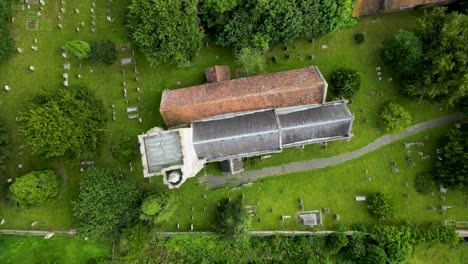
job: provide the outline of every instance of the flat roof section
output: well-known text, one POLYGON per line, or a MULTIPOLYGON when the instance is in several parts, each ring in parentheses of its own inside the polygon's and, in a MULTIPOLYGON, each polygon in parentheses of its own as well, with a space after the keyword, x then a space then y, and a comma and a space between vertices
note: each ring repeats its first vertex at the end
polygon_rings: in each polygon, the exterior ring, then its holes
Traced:
POLYGON ((176 165, 183 165, 183 158, 182 151, 180 143, 179 132, 170 132, 168 133, 164 133, 147 137, 144 137, 144 141, 146 152, 146 156, 149 173, 155 173, 160 171, 161 169, 176 165))

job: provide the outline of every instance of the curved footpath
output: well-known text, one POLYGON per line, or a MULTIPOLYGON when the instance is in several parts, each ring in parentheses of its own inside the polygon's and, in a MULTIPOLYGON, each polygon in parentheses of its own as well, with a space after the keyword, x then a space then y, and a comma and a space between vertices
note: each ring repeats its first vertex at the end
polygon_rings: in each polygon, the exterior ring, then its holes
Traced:
POLYGON ((411 126, 404 131, 396 135, 384 135, 366 146, 360 149, 333 157, 309 160, 284 164, 279 166, 269 167, 258 170, 244 172, 234 175, 224 176, 211 176, 209 175, 199 178, 200 183, 207 183, 212 189, 224 187, 227 181, 234 180, 238 185, 261 178, 269 176, 278 175, 302 171, 318 169, 336 165, 359 157, 375 150, 383 146, 397 141, 425 130, 445 125, 458 120, 464 119, 465 115, 462 113, 455 113, 450 115, 445 116, 411 126))

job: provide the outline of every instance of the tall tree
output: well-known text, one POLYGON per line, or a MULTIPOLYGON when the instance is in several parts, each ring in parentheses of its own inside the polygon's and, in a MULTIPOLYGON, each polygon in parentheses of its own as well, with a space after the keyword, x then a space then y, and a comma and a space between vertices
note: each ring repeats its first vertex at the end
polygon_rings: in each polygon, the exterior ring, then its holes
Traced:
POLYGON ((11 12, 10 8, 11 4, 8 0, 0 0, 0 60, 7 58, 11 53, 12 48, 13 46, 13 42, 9 32, 8 32, 7 28, 7 24, 9 23, 11 16, 11 12))
POLYGON ((439 159, 435 161, 433 174, 438 181, 446 186, 456 186, 462 188, 468 187, 468 131, 452 130, 440 139, 439 147, 440 151, 438 155, 439 159))
POLYGON ((241 241, 248 238, 248 233, 250 226, 250 218, 249 214, 245 208, 244 208, 241 200, 232 200, 224 199, 220 204, 216 213, 216 219, 214 227, 215 232, 219 234, 223 238, 227 240, 241 241))
POLYGON ((162 63, 176 63, 183 64, 191 61, 197 54, 201 46, 201 42, 203 35, 199 28, 200 22, 197 15, 197 6, 198 0, 132 0, 129 9, 127 24, 130 30, 131 37, 138 45, 145 56, 151 64, 156 65, 162 63))
POLYGON ((141 193, 139 186, 133 177, 123 176, 118 170, 97 168, 91 168, 80 182, 80 193, 77 200, 73 202, 73 213, 79 223, 79 234, 84 237, 88 237, 103 240, 108 240, 115 239, 120 235, 120 230, 130 222, 137 215, 141 193))
POLYGON ((371 236, 377 242, 379 247, 384 249, 391 263, 398 263, 402 262, 412 253, 413 245, 415 242, 412 236, 411 227, 406 225, 400 226, 396 226, 380 225, 375 227, 372 231, 371 236))
POLYGON ((434 10, 425 14, 419 21, 417 32, 423 43, 423 62, 422 71, 418 78, 407 86, 407 91, 410 95, 426 97, 437 100, 442 100, 452 105, 468 94, 468 16, 454 12, 446 14, 446 8, 435 8, 434 10))
POLYGON ((382 53, 383 61, 390 66, 400 75, 405 78, 413 78, 420 70, 422 66, 422 42, 413 32, 405 31, 399 31, 385 40, 383 43, 382 53))
POLYGON ((32 152, 37 155, 42 155, 47 158, 59 157, 64 155, 68 152, 72 153, 77 157, 93 152, 98 148, 102 133, 102 128, 105 121, 103 106, 101 102, 96 99, 93 92, 84 87, 76 88, 71 87, 69 88, 62 88, 52 95, 39 95, 34 98, 30 104, 28 110, 22 114, 23 120, 20 131, 24 134, 26 143, 31 146, 32 152))

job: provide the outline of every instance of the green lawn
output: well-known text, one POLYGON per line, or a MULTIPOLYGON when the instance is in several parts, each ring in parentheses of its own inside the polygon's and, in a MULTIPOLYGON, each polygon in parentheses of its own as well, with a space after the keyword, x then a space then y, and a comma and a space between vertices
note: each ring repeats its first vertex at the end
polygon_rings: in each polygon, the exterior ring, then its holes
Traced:
MULTIPOLYGON (((220 48, 210 41, 209 48, 203 47, 197 58, 189 67, 181 68, 169 64, 151 68, 134 46, 138 74, 132 66, 94 64, 74 58, 62 59, 61 48, 67 41, 79 39, 87 41, 110 39, 118 44, 129 43, 124 23, 127 0, 113 0, 110 14, 115 20, 111 23, 106 21, 106 2, 96 2, 96 33, 91 33, 90 0, 80 1, 67 1, 62 19, 63 29, 57 28, 60 1, 48 1, 38 20, 38 30, 25 30, 27 12, 38 11, 40 5, 32 5, 30 10, 17 10, 15 16, 15 23, 11 25, 16 47, 23 47, 23 53, 14 55, 0 65, 0 86, 9 85, 11 92, 0 91, 0 120, 6 124, 10 138, 12 156, 8 162, 7 178, 14 178, 32 170, 50 168, 55 170, 62 178, 63 189, 58 199, 38 208, 22 210, 9 206, 4 195, 0 195, 0 217, 5 218, 7 223, 1 228, 17 228, 30 229, 31 221, 39 221, 37 228, 66 229, 76 227, 71 214, 71 201, 77 197, 79 190, 78 184, 81 177, 79 160, 60 159, 46 160, 30 154, 27 147, 23 154, 19 156, 19 146, 25 142, 18 131, 19 125, 15 119, 19 112, 24 111, 28 101, 40 90, 54 90, 62 84, 63 63, 71 62, 70 85, 85 85, 94 90, 106 107, 109 121, 106 128, 105 141, 100 151, 87 159, 96 161, 96 166, 121 167, 125 173, 139 179, 146 190, 167 190, 159 177, 154 178, 151 183, 143 179, 140 161, 135 159, 133 172, 128 172, 129 164, 121 164, 110 155, 111 139, 124 131, 135 136, 155 126, 163 125, 158 109, 162 90, 204 83, 204 68, 214 65, 230 65, 234 77, 236 66, 231 48, 220 48), (126 106, 141 106, 139 113, 144 122, 127 119, 126 106), (123 81, 127 82, 128 104, 123 96, 123 81), (112 121, 112 105, 116 107, 117 122, 112 121), (78 34, 76 27, 81 22, 85 23, 78 34), (36 45, 39 51, 31 51, 31 45, 36 45), (33 64, 37 70, 30 72, 28 68, 33 64), (140 95, 136 91, 137 86, 141 88, 140 95), (17 169, 20 163, 24 165, 23 169, 17 169), (137 101, 137 96, 141 96, 141 104, 137 101), (79 15, 74 12, 75 8, 80 10, 79 15), (38 44, 33 43, 34 37, 38 40, 38 44), (78 79, 76 74, 82 74, 82 78, 78 79), (136 82, 135 76, 141 81, 136 82)), ((355 28, 342 30, 322 39, 316 39, 313 44, 307 41, 298 41, 290 46, 291 60, 284 60, 284 46, 274 46, 265 56, 268 62, 267 71, 278 71, 317 64, 327 79, 334 68, 343 65, 348 65, 360 71, 363 79, 361 91, 354 97, 350 107, 356 117, 353 131, 355 135, 350 142, 332 142, 326 150, 318 146, 309 146, 304 149, 288 149, 247 169, 252 169, 294 161, 334 155, 357 149, 382 135, 382 125, 378 119, 378 111, 386 101, 397 101, 407 106, 414 118, 414 122, 420 122, 449 113, 449 108, 439 112, 439 105, 407 100, 397 94, 398 82, 397 77, 391 82, 386 81, 391 71, 381 64, 378 54, 380 44, 385 37, 401 28, 413 27, 419 12, 409 12, 362 18, 355 28), (353 34, 359 31, 366 31, 368 38, 364 44, 358 46, 353 41, 353 34), (382 66, 384 81, 377 81, 375 69, 377 65, 382 66), (272 54, 277 54, 279 63, 273 64, 271 60, 272 54), (376 92, 372 97, 366 94, 371 90, 376 92), (321 49, 321 44, 327 44, 329 49, 321 49), (309 60, 305 57, 314 54, 314 60, 309 60), (384 92, 382 97, 376 93, 384 92)), ((197 180, 193 179, 177 192, 185 199, 196 202, 203 191, 195 188, 197 180)), ((301 188, 308 185, 309 178, 298 175, 297 188, 293 184, 286 186, 290 193, 301 192, 301 188)), ((271 220, 266 216, 264 224, 255 226, 283 228, 278 222, 271 220)), ((210 217, 206 219, 200 215, 196 219, 196 224, 205 228, 209 227, 210 217)), ((119 58, 131 56, 131 50, 118 52, 119 58)), ((276 194, 276 190, 266 190, 265 200, 276 194)), ((323 195, 315 202, 326 204, 328 195, 323 195)), ((3 194, 8 186, 3 178, 0 189, 3 194)), ((321 190, 332 190, 337 186, 327 181, 327 188, 321 190)), ((207 170, 217 172, 217 165, 213 165, 207 170)), ((283 213, 279 207, 274 213, 276 217, 283 213)), ((353 162, 349 169, 358 169, 353 162)), ((266 204, 275 202, 262 201, 266 204)))
POLYGON ((180 223, 181 230, 189 230, 192 215, 195 230, 208 230, 214 219, 217 202, 224 197, 238 198, 244 193, 246 205, 258 205, 256 211, 258 216, 253 218, 253 230, 288 230, 307 229, 293 218, 281 223, 281 215, 289 215, 293 216, 300 211, 299 198, 303 199, 306 210, 314 210, 326 208, 330 208, 332 214, 324 214, 323 229, 331 229, 340 223, 349 226, 356 223, 366 224, 374 224, 378 222, 370 215, 364 202, 355 202, 354 197, 360 195, 368 195, 373 192, 379 191, 388 193, 394 198, 397 204, 397 211, 392 222, 409 221, 420 224, 427 224, 433 221, 451 220, 468 221, 468 207, 464 206, 464 201, 468 199, 468 194, 459 191, 451 190, 446 194, 446 201, 441 203, 439 190, 434 188, 434 197, 430 194, 423 195, 416 192, 414 186, 414 178, 418 174, 431 168, 435 152, 435 142, 438 136, 445 132, 448 127, 444 127, 426 131, 395 143, 388 145, 354 160, 332 167, 316 170, 264 178, 250 187, 234 190, 226 188, 217 190, 207 190, 207 186, 198 186, 198 179, 191 179, 176 191, 181 204, 174 217, 162 229, 167 230, 176 230, 176 223, 180 223), (415 161, 416 165, 412 167, 407 164, 406 159, 407 151, 404 147, 403 142, 422 141, 426 145, 422 148, 413 147, 409 154, 415 161), (439 208, 441 204, 446 205, 455 205, 457 208, 449 209, 446 215, 442 216, 439 212, 429 211, 430 204, 439 208), (418 155, 419 151, 431 155, 431 160, 421 160, 418 155), (390 165, 392 161, 396 162, 399 173, 392 173, 390 165), (335 213, 341 215, 341 221, 334 220, 335 213), (423 138, 427 135, 431 138, 428 142, 423 138), (366 180, 367 176, 373 178, 370 182, 366 180), (368 170, 368 176, 364 173, 364 169, 368 170), (207 194, 207 199, 203 199, 203 194, 207 194), (405 187, 404 183, 409 183, 409 187, 405 187), (405 198, 404 194, 409 194, 409 198, 405 198), (206 212, 202 211, 205 204, 206 212))
POLYGON ((441 244, 436 244, 434 245, 419 245, 415 247, 413 254, 408 260, 408 264, 464 264, 468 263, 468 246, 465 244, 461 244, 454 248, 441 244))
POLYGON ((0 262, 5 264, 9 263, 13 264, 22 263, 71 263, 75 264, 82 263, 87 263, 90 259, 98 257, 103 257, 109 254, 108 244, 91 241, 86 241, 81 238, 75 237, 61 237, 55 236, 47 240, 40 236, 18 236, 2 235, 0 238, 0 262))

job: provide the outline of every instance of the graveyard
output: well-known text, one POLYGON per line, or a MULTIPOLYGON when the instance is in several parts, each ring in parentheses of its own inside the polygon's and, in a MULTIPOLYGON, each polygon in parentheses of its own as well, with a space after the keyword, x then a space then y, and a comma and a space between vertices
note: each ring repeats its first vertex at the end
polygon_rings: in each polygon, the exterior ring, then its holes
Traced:
MULTIPOLYGON (((137 136, 156 126, 164 126, 159 110, 162 91, 205 83, 204 69, 216 65, 230 65, 232 78, 241 77, 232 49, 218 46, 210 36, 205 37, 205 44, 198 56, 188 65, 150 65, 129 38, 124 21, 128 0, 82 1, 58 0, 36 0, 26 1, 14 0, 13 5, 13 16, 10 28, 14 41, 14 51, 11 57, 0 63, 0 100, 1 120, 6 126, 11 147, 11 157, 7 160, 6 177, 1 181, 0 218, 5 220, 0 229, 64 230, 75 229, 77 224, 72 214, 72 201, 78 198, 79 184, 87 168, 95 166, 121 169, 125 175, 136 178, 144 191, 168 191, 161 178, 144 179, 140 157, 129 163, 120 162, 111 155, 112 140, 122 134, 137 136), (49 159, 33 155, 20 132, 20 113, 25 111, 30 100, 39 92, 79 86, 85 86, 94 91, 104 105, 107 122, 104 129, 104 141, 98 151, 81 160, 64 157, 49 159), (62 182, 58 198, 38 207, 25 209, 13 206, 8 198, 3 194, 10 184, 8 180, 37 169, 51 169, 57 172, 62 182), (111 65, 77 58, 64 47, 71 40, 100 41, 106 39, 116 42, 118 59, 111 65)), ((450 225, 467 222, 467 194, 457 190, 438 190, 428 194, 419 194, 414 187, 414 178, 419 174, 430 169, 436 156, 437 138, 455 126, 450 124, 425 131, 382 147, 359 158, 331 167, 268 177, 240 186, 228 181, 223 188, 211 189, 201 179, 205 176, 223 177, 218 164, 209 164, 197 177, 189 179, 180 189, 170 190, 176 194, 179 205, 173 217, 162 224, 160 231, 209 231, 213 223, 218 202, 223 198, 242 199, 252 217, 252 230, 331 230, 342 224, 349 227, 354 224, 372 225, 378 222, 368 211, 364 197, 378 191, 389 193, 397 202, 397 212, 392 222, 398 223, 408 221, 418 224, 449 220, 450 225), (319 210, 321 225, 311 227, 302 224, 298 219, 299 212, 319 210)), ((399 30, 412 28, 423 13, 419 11, 361 17, 355 27, 343 29, 325 37, 311 40, 301 39, 287 45, 275 44, 265 54, 267 73, 317 65, 327 81, 333 70, 343 65, 353 67, 361 74, 361 88, 347 104, 354 116, 353 135, 350 141, 330 142, 326 145, 310 145, 303 148, 289 148, 265 158, 253 158, 245 161, 245 170, 250 171, 300 161, 332 157, 362 148, 385 134, 383 122, 379 115, 382 107, 389 102, 398 102, 410 112, 413 125, 451 114, 458 111, 440 103, 413 100, 399 94, 400 81, 389 67, 384 65, 380 57, 381 43, 386 37, 399 30), (364 30, 368 37, 365 43, 356 46, 353 35, 364 30)), ((330 92, 327 100, 339 99, 330 92)))

